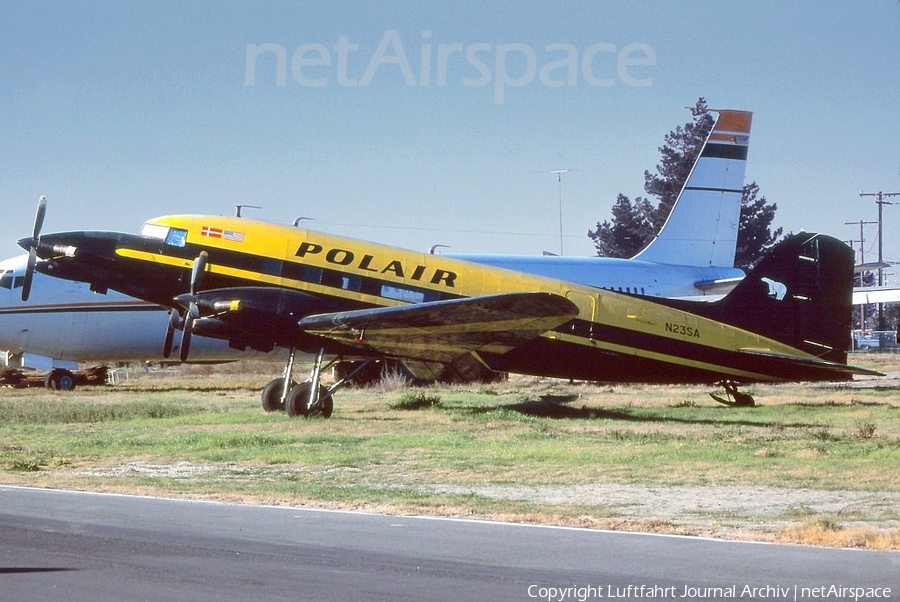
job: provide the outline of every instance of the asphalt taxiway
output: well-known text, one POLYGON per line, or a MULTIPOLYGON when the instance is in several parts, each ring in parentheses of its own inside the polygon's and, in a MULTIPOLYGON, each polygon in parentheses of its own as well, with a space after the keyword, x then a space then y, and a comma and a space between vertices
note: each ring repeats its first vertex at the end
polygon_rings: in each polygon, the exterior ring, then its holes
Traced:
POLYGON ((825 599, 826 588, 858 588, 900 599, 900 553, 830 549, 486 522, 204 502, 0 486, 0 599, 21 602, 55 600, 95 602, 133 600, 249 601, 306 600, 507 600, 680 599, 719 599, 733 592, 743 600, 825 599))

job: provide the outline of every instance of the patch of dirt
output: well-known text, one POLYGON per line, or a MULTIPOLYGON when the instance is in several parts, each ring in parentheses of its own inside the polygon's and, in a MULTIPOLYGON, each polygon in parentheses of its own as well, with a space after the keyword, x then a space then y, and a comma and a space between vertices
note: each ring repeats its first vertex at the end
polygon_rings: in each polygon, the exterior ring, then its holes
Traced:
POLYGON ((698 534, 732 537, 755 532, 759 535, 777 533, 805 519, 823 515, 837 517, 846 528, 857 524, 878 529, 900 529, 900 493, 886 492, 833 491, 766 487, 722 486, 663 486, 624 484, 595 484, 566 486, 519 486, 513 485, 455 486, 437 485, 429 489, 432 493, 476 495, 494 499, 505 499, 560 506, 593 506, 608 510, 607 516, 638 524, 659 521, 698 534))
MULTIPOLYGON (((489 519, 650 532, 672 533, 745 540, 776 541, 804 522, 826 521, 840 524, 842 529, 862 528, 874 532, 900 533, 900 492, 866 492, 843 490, 838 491, 740 486, 668 486, 608 483, 559 486, 549 485, 435 485, 419 488, 422 493, 433 495, 473 495, 489 499, 517 501, 547 507, 547 511, 524 515, 520 512, 484 516, 489 519), (566 512, 564 508, 572 508, 575 514, 566 512)), ((125 464, 76 470, 76 475, 92 477, 154 477, 180 481, 199 479, 218 481, 240 481, 278 478, 292 469, 200 464, 182 461, 166 465, 134 460, 125 464)), ((354 503, 346 509, 405 514, 456 515, 467 514, 464 507, 397 507, 354 503)), ((235 502, 254 503, 259 501, 253 495, 223 496, 235 502)), ((266 503, 291 504, 291 500, 266 499, 266 503)), ((322 506, 341 509, 341 504, 329 503, 322 506)))

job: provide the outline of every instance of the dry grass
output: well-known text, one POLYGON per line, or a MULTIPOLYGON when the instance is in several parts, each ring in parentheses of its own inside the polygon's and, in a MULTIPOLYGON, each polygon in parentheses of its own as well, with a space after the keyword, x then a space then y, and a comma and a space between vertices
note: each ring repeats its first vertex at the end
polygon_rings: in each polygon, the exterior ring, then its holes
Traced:
POLYGON ((900 550, 900 529, 893 529, 881 530, 865 526, 844 526, 839 522, 824 517, 811 521, 806 521, 800 524, 789 527, 784 530, 778 540, 784 543, 792 543, 827 547, 856 548, 879 550, 900 550))
POLYGON ((897 359, 871 354, 853 360, 892 373, 891 378, 838 385, 784 385, 751 387, 760 408, 725 408, 709 400, 706 387, 679 387, 603 385, 521 377, 490 385, 410 389, 392 379, 371 388, 342 390, 332 420, 293 420, 261 412, 257 391, 281 369, 276 363, 260 362, 136 372, 115 387, 81 389, 67 394, 32 390, 0 390, 0 481, 6 483, 380 511, 392 513, 482 517, 490 519, 883 549, 900 549, 900 403, 897 359))

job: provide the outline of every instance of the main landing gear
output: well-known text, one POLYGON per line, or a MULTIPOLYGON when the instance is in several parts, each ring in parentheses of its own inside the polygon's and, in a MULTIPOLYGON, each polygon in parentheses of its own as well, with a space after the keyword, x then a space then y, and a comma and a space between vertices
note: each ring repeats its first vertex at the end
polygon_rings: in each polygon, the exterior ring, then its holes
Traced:
POLYGON ((74 374, 68 370, 62 369, 52 369, 45 378, 45 387, 54 390, 58 390, 67 391, 75 389, 76 385, 74 374))
POLYGON ((324 364, 324 348, 318 352, 311 374, 305 382, 297 383, 291 380, 296 349, 292 348, 282 377, 273 380, 266 385, 262 391, 262 407, 267 412, 284 411, 291 417, 299 416, 331 418, 333 411, 333 395, 337 390, 345 385, 374 360, 370 359, 362 362, 350 372, 329 387, 320 384, 321 373, 330 368, 342 358, 337 357, 324 364))
POLYGON ((714 393, 708 393, 714 400, 725 405, 733 407, 755 407, 755 401, 751 394, 738 392, 738 383, 731 381, 722 381, 720 384, 724 389, 727 399, 719 396, 714 393))

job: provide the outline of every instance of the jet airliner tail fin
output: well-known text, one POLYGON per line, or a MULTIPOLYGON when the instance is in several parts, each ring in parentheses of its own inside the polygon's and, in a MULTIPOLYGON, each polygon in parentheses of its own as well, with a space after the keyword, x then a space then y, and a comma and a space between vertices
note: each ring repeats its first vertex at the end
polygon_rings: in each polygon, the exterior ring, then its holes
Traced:
POLYGON ((718 117, 664 225, 652 242, 633 258, 651 262, 707 267, 711 266, 730 267, 734 265, 746 161, 752 117, 751 111, 718 110, 718 117))

